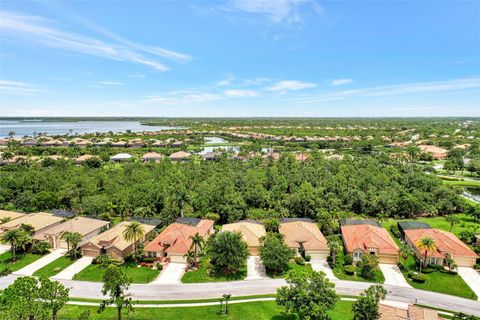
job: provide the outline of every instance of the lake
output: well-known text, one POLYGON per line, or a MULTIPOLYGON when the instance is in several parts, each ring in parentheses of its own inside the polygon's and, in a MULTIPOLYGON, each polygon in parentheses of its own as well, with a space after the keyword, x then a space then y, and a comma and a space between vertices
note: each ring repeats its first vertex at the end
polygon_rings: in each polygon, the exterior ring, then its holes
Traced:
POLYGON ((31 136, 35 133, 45 133, 48 135, 81 134, 100 132, 124 132, 127 130, 131 130, 132 132, 149 131, 156 131, 174 129, 178 129, 174 127, 160 126, 145 126, 137 121, 89 121, 67 122, 57 121, 59 122, 27 121, 0 120, 0 137, 7 137, 10 132, 15 132, 15 137, 31 136))
POLYGON ((473 200, 477 202, 480 202, 480 188, 464 188, 466 189, 464 193, 464 195, 473 200))

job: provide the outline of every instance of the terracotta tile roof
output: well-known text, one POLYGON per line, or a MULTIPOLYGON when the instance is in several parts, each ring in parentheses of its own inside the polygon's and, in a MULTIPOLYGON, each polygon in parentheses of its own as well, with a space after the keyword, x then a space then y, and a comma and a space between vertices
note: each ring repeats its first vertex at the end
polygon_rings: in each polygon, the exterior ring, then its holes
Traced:
POLYGON ((146 160, 147 159, 161 159, 163 156, 161 154, 154 152, 150 152, 145 154, 142 156, 142 159, 146 160))
POLYGON ((327 242, 325 238, 317 226, 313 222, 303 221, 292 221, 280 223, 279 232, 284 235, 285 243, 291 248, 299 248, 302 242, 304 248, 308 250, 328 250, 328 246, 327 242))
MULTIPOLYGON (((131 222, 129 221, 123 221, 115 226, 100 234, 92 238, 87 242, 99 248, 106 247, 104 248, 115 247, 122 251, 133 243, 125 240, 123 236, 123 233, 126 228, 131 222)), ((153 230, 155 227, 151 225, 142 224, 144 230, 146 234, 153 230)))
MULTIPOLYGON (((454 235, 452 233, 438 229, 414 229, 410 230, 404 230, 406 236, 417 249, 418 251, 417 241, 422 238, 427 236, 431 238, 436 242, 437 250, 428 252, 427 256, 440 258, 444 258, 447 253, 451 254, 455 257, 467 257, 476 258, 478 257, 470 248, 454 235)), ((418 250, 422 255, 426 252, 418 250)))
POLYGON ((52 225, 58 223, 63 220, 63 218, 55 216, 49 213, 40 212, 38 213, 26 214, 26 215, 10 221, 1 225, 0 228, 5 231, 6 230, 17 228, 22 224, 27 224, 33 226, 35 231, 39 230, 52 225))
POLYGON ((370 248, 376 248, 379 254, 397 254, 399 249, 399 248, 388 232, 388 231, 383 228, 366 224, 362 225, 347 225, 341 226, 341 230, 345 245, 348 252, 352 252, 359 249, 365 252, 370 248))
POLYGON ((39 232, 35 234, 34 239, 45 240, 47 236, 52 235, 60 235, 67 231, 72 232, 76 232, 81 233, 82 237, 100 228, 108 225, 110 222, 106 221, 94 219, 82 217, 77 217, 72 219, 68 220, 61 224, 55 226, 44 231, 39 232))
POLYGON ((223 225, 222 231, 240 232, 244 241, 246 242, 249 247, 253 247, 260 246, 260 238, 266 234, 265 228, 261 223, 253 221, 249 221, 245 220, 246 221, 240 221, 235 223, 227 224, 223 225))
POLYGON ((214 221, 212 220, 203 219, 195 226, 176 222, 169 225, 152 241, 145 247, 145 251, 158 252, 162 250, 165 245, 170 245, 165 251, 171 254, 186 254, 190 248, 192 243, 190 237, 195 235, 196 233, 205 238, 208 234, 209 230, 213 227, 214 221))
POLYGON ((409 305, 408 309, 404 309, 398 308, 380 303, 379 306, 380 320, 432 320, 436 320, 440 319, 437 311, 413 305, 409 305))
POLYGON ((191 155, 190 153, 183 151, 179 151, 170 155, 169 158, 172 160, 181 160, 189 158, 191 155))

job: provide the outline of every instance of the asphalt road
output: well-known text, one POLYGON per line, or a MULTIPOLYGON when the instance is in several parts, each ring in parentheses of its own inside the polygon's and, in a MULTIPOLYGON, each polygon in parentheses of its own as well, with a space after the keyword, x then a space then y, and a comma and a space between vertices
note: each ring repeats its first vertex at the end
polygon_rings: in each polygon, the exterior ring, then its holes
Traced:
MULTIPOLYGON (((287 283, 282 279, 269 279, 265 280, 255 280, 190 284, 131 284, 129 291, 134 300, 179 300, 200 299, 217 298, 227 293, 236 296, 243 296, 275 293, 277 288, 287 283)), ((480 302, 453 296, 411 288, 384 285, 388 292, 387 299, 395 301, 410 303, 416 303, 449 310, 480 316, 480 302)), ((102 283, 70 280, 58 280, 70 289, 71 297, 102 299, 101 293, 102 283)), ((372 283, 338 280, 334 280, 337 293, 345 295, 358 295, 372 283)), ((14 275, 0 278, 0 289, 4 289, 14 281, 18 276, 14 275)))

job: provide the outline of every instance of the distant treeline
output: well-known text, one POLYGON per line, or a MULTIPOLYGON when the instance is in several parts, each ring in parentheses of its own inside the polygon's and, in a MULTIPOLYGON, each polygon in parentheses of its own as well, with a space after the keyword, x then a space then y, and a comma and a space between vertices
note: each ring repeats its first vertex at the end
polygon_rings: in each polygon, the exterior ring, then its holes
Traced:
POLYGON ((36 211, 55 209, 71 209, 90 214, 109 213, 113 215, 159 217, 168 223, 183 213, 188 216, 216 217, 223 223, 245 218, 260 219, 271 217, 308 217, 316 219, 353 213, 379 218, 392 217, 413 217, 424 214, 437 215, 463 211, 465 204, 460 190, 445 186, 439 178, 424 173, 414 165, 397 163, 385 156, 373 156, 347 157, 344 161, 328 160, 316 154, 304 163, 295 161, 291 155, 283 155, 279 161, 275 162, 256 159, 246 162, 224 159, 216 162, 194 161, 187 163, 171 163, 167 158, 159 163, 145 164, 139 163, 109 164, 99 168, 75 165, 70 161, 47 161, 30 165, 8 165, 0 167, 0 208, 13 210, 36 211))

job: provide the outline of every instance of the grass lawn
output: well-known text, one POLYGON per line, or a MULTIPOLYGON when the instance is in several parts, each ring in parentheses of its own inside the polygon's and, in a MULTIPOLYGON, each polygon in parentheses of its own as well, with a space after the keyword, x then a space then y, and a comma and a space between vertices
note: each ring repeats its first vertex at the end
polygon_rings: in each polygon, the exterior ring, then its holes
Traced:
MULTIPOLYGON (((457 180, 459 181, 451 180, 447 180, 443 179, 444 184, 449 185, 453 185, 458 186, 480 188, 480 181, 474 180, 457 180)), ((461 179, 461 178, 462 177, 458 178, 461 179)))
MULTIPOLYGON (((248 320, 252 319, 261 320, 297 320, 298 318, 293 315, 286 315, 283 308, 278 306, 274 301, 264 301, 262 302, 254 302, 229 305, 229 314, 225 316, 219 315, 220 306, 193 307, 177 308, 136 308, 134 312, 129 314, 125 313, 124 320, 180 319, 185 320, 208 320, 215 319, 248 320)), ((103 313, 97 314, 97 307, 88 307, 82 306, 66 305, 61 310, 59 314, 59 319, 75 319, 82 312, 90 309, 90 319, 116 319, 116 312, 115 308, 107 308, 103 313)), ((351 311, 353 301, 338 301, 334 310, 328 313, 333 320, 349 320, 353 318, 351 311)))
POLYGON ((41 255, 33 254, 29 253, 25 254, 17 254, 16 257, 17 261, 15 263, 11 263, 10 260, 12 257, 12 255, 10 251, 0 255, 0 270, 5 270, 8 266, 12 272, 15 271, 19 270, 37 260, 41 258, 43 256, 41 255))
MULTIPOLYGON (((427 276, 427 281, 424 283, 419 283, 411 281, 404 272, 404 276, 409 284, 414 288, 437 292, 447 294, 453 295, 465 298, 477 300, 477 296, 475 294, 472 290, 458 274, 450 274, 436 271, 428 274, 424 274, 427 276)), ((416 270, 416 265, 415 258, 409 257, 405 264, 409 270, 416 270)))
POLYGON ((368 282, 383 283, 384 283, 385 279, 383 274, 379 268, 379 270, 375 272, 375 278, 373 279, 367 279, 360 277, 358 272, 357 272, 353 275, 348 275, 344 272, 343 267, 343 259, 344 253, 340 253, 337 255, 336 262, 337 263, 336 267, 332 269, 333 272, 336 277, 341 280, 362 281, 368 282))
POLYGON ((240 268, 238 272, 232 275, 211 275, 208 273, 209 267, 209 259, 206 255, 200 259, 200 268, 194 271, 186 272, 183 276, 181 280, 182 283, 192 283, 213 282, 232 281, 245 279, 247 275, 247 269, 246 264, 240 268))
MULTIPOLYGON (((450 224, 446 221, 444 216, 438 216, 436 217, 427 217, 415 219, 404 219, 398 220, 390 219, 383 223, 384 228, 390 231, 390 226, 395 225, 399 221, 415 221, 427 223, 433 228, 436 228, 447 231, 450 231, 450 224)), ((466 230, 469 231, 478 231, 480 226, 479 223, 475 223, 472 216, 465 214, 456 214, 460 221, 460 223, 454 225, 451 231, 454 234, 458 237, 461 232, 466 230)))
POLYGON ((53 276, 57 274, 75 262, 76 261, 67 256, 62 256, 49 264, 38 270, 34 272, 34 276, 40 277, 44 276, 45 277, 49 277, 53 276))
MULTIPOLYGON (((121 266, 121 269, 132 279, 132 283, 148 283, 154 280, 159 274, 159 270, 142 267, 137 267, 137 265, 133 263, 126 263, 121 266)), ((101 265, 95 264, 91 264, 86 268, 81 271, 75 275, 73 279, 83 281, 103 282, 103 277, 105 270, 101 268, 101 265)))
POLYGON ((279 275, 275 275, 269 274, 267 273, 268 276, 272 278, 283 278, 291 271, 296 272, 294 273, 305 272, 309 272, 313 271, 313 270, 310 264, 306 263, 303 266, 298 264, 293 261, 290 261, 288 265, 288 268, 283 274, 279 275))

